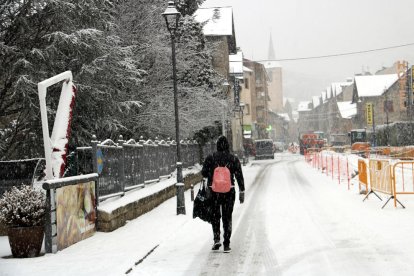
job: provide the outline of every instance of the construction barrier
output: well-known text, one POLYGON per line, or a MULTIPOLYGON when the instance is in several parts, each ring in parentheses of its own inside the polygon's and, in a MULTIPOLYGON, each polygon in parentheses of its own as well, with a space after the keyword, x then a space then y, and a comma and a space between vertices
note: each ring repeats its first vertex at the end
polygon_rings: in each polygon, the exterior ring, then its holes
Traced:
POLYGON ((397 207, 397 202, 404 207, 401 203, 397 198, 397 194, 414 194, 414 161, 401 161, 394 164, 392 169, 393 175, 393 196, 389 200, 392 198, 394 199, 394 206, 397 207))
POLYGON ((358 171, 359 189, 360 194, 362 190, 361 187, 361 186, 365 186, 365 194, 369 193, 368 192, 368 180, 367 165, 364 159, 359 159, 358 162, 358 171))
POLYGON ((339 185, 344 180, 346 180, 348 184, 348 190, 350 187, 350 172, 349 168, 350 168, 348 161, 348 156, 331 151, 324 151, 322 152, 318 152, 314 154, 312 162, 314 168, 316 168, 332 178, 332 180, 337 180, 339 185))
POLYGON ((370 159, 369 162, 369 174, 370 180, 369 191, 367 195, 364 200, 372 193, 376 194, 378 198, 382 200, 375 192, 380 192, 386 194, 393 195, 392 183, 391 174, 391 166, 388 160, 382 160, 370 159))
POLYGON ((391 199, 393 199, 395 208, 399 204, 404 208, 406 207, 398 200, 397 196, 404 194, 414 194, 414 161, 400 161, 396 162, 391 159, 358 159, 358 168, 349 163, 347 154, 341 154, 331 151, 311 152, 306 152, 305 160, 313 167, 325 174, 333 180, 337 180, 339 185, 345 179, 348 184, 348 189, 350 189, 350 171, 358 170, 359 193, 365 188, 365 196, 363 202, 368 198, 370 194, 375 194, 382 202, 382 198, 377 194, 380 193, 390 196, 382 207, 383 209, 391 199))

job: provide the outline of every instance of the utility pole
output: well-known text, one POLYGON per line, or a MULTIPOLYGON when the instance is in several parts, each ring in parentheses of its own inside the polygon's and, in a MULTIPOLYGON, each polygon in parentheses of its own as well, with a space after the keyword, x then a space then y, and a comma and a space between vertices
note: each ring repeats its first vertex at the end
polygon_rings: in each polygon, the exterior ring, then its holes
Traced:
POLYGON ((389 146, 390 135, 389 130, 389 110, 390 104, 388 98, 387 90, 388 89, 384 88, 385 100, 384 108, 386 113, 386 144, 389 146))
POLYGON ((374 106, 373 104, 372 111, 372 115, 373 131, 373 147, 374 147, 378 146, 376 144, 376 138, 375 123, 375 115, 374 106))

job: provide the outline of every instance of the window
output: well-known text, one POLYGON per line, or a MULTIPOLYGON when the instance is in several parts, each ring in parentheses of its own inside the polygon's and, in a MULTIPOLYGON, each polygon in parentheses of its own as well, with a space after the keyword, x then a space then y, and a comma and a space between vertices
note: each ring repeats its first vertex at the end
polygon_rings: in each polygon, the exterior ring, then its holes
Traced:
POLYGON ((250 105, 249 104, 245 104, 244 113, 246 115, 250 115, 250 105))
POLYGON ((394 112, 393 103, 393 101, 391 100, 385 100, 384 103, 384 112, 394 112))
POLYGON ((249 89, 249 79, 247 78, 243 79, 246 81, 244 81, 245 87, 245 89, 249 89))

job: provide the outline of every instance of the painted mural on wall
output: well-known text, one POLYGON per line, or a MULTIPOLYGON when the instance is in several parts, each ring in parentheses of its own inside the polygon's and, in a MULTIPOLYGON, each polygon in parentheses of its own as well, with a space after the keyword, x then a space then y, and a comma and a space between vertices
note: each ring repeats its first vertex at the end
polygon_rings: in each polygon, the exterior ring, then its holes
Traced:
POLYGON ((95 182, 91 182, 68 186, 57 189, 56 196, 57 233, 57 243, 58 251, 91 236, 95 233, 96 212, 95 189, 95 182))

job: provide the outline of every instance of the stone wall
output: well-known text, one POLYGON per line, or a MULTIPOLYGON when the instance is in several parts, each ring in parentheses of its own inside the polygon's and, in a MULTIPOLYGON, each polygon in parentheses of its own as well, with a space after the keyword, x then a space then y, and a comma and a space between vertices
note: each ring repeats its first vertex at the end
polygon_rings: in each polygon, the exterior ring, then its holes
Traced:
MULTIPOLYGON (((132 220, 152 210, 158 206, 165 201, 175 196, 176 194, 176 188, 174 184, 161 190, 156 193, 128 204, 117 209, 110 213, 98 210, 98 220, 97 227, 98 231, 105 232, 111 232, 124 225, 128 220, 132 220)), ((189 189, 193 185, 197 183, 201 182, 202 178, 201 173, 194 174, 188 175, 184 178, 185 190, 189 189)))
POLYGON ((6 236, 7 234, 7 229, 4 225, 0 223, 0 236, 6 236))
MULTIPOLYGON (((174 184, 154 194, 148 196, 137 201, 121 207, 115 210, 111 213, 108 213, 98 210, 98 220, 97 227, 98 231, 107 232, 111 232, 124 225, 128 220, 132 220, 152 210, 165 201, 175 196, 176 194, 176 188, 174 184)), ((202 178, 201 173, 190 174, 184 177, 185 190, 188 190, 191 186, 201 182, 202 178)), ((4 225, 0 224, 0 236, 7 236, 7 229, 4 225)))

